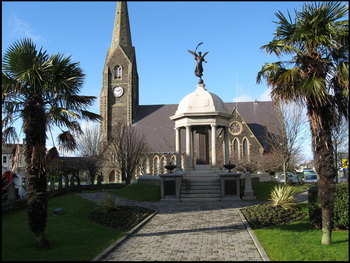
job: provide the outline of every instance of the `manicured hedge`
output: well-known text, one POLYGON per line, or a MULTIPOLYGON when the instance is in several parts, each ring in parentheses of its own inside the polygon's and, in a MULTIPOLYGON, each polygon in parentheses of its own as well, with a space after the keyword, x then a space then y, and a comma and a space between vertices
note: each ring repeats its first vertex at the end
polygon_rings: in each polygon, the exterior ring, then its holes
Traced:
MULTIPOLYGON (((336 185, 334 205, 334 214, 332 220, 333 229, 349 229, 349 188, 348 183, 338 183, 336 185)), ((308 203, 310 223, 316 227, 321 228, 322 224, 322 215, 321 206, 319 202, 317 197, 318 193, 318 187, 314 186, 309 189, 308 194, 308 203)))
POLYGON ((269 204, 261 204, 254 206, 248 207, 241 210, 252 229, 256 229, 265 227, 284 224, 303 219, 306 215, 306 213, 302 211, 298 206, 293 209, 286 209, 280 206, 273 206, 269 204))

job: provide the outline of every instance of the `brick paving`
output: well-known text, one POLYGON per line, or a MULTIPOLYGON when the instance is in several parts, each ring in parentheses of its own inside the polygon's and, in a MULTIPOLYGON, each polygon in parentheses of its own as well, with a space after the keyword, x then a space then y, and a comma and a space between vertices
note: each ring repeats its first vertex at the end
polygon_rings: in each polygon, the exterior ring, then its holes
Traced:
POLYGON ((227 209, 217 209, 202 211, 179 211, 172 213, 164 212, 160 212, 156 215, 145 225, 106 257, 105 260, 118 261, 133 260, 169 261, 190 260, 223 261, 227 260, 252 261, 261 261, 262 259, 254 243, 240 218, 236 208, 229 208, 227 209))
MULTIPOLYGON (((136 227, 124 238, 116 242, 91 261, 270 261, 270 260, 241 213, 240 208, 261 203, 257 201, 233 201, 211 202, 175 202, 171 201, 159 202, 137 202, 118 197, 115 197, 120 205, 137 205, 153 209, 158 212, 149 218, 142 226, 136 227)), ((105 196, 105 191, 95 193, 78 193, 83 197, 92 201, 97 202, 105 196)), ((296 195, 299 202, 307 202, 307 191, 296 195)))
MULTIPOLYGON (((143 225, 133 230, 126 238, 121 241, 117 241, 99 255, 96 256, 92 261, 269 261, 268 256, 250 229, 241 213, 239 209, 243 207, 253 205, 262 202, 242 201, 202 202, 175 202, 171 201, 149 202, 137 202, 117 197, 119 205, 137 205, 153 209, 158 212, 143 225)), ((105 194, 103 191, 98 193, 80 193, 79 195, 90 200, 97 202, 102 199, 105 194)))

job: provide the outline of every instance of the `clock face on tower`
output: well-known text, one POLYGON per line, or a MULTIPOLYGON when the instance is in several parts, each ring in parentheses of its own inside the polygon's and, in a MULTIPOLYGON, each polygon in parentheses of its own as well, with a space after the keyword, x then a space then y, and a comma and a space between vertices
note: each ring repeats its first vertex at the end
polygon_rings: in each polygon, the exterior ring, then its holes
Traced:
POLYGON ((242 129, 242 125, 239 122, 236 121, 232 122, 229 126, 229 131, 234 135, 239 135, 237 134, 241 133, 242 129))
POLYGON ((122 87, 118 86, 117 86, 113 89, 113 93, 116 98, 118 98, 122 96, 124 92, 124 89, 122 87))

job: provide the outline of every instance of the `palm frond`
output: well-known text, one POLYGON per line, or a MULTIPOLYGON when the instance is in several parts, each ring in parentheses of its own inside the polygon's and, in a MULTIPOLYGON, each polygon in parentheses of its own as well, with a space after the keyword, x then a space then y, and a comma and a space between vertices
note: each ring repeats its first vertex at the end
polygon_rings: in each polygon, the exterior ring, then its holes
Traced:
POLYGON ((52 147, 48 152, 46 156, 46 160, 49 161, 53 160, 58 159, 59 155, 59 153, 56 147, 52 147))
POLYGON ((12 151, 10 158, 11 158, 12 165, 11 170, 14 172, 16 172, 17 168, 20 164, 22 160, 23 152, 22 154, 21 148, 19 144, 16 144, 12 151))
POLYGON ((15 127, 9 127, 2 131, 2 145, 9 144, 7 143, 13 144, 17 143, 19 140, 15 127))
POLYGON ((326 90, 326 84, 323 78, 319 78, 313 77, 315 78, 305 78, 300 85, 306 100, 313 103, 315 107, 324 107, 324 106, 329 104, 330 100, 329 101, 330 97, 326 90))
POLYGON ((259 49, 266 50, 264 51, 268 54, 274 54, 279 57, 283 55, 284 54, 295 54, 300 51, 299 50, 299 49, 290 45, 284 41, 280 40, 274 40, 263 46, 259 49))
POLYGON ((64 151, 73 151, 77 148, 77 144, 75 139, 73 135, 68 131, 65 131, 58 136, 58 140, 59 148, 64 151))
POLYGON ((83 119, 93 121, 99 121, 101 120, 101 116, 98 114, 88 111, 81 110, 83 111, 81 111, 82 117, 83 119))

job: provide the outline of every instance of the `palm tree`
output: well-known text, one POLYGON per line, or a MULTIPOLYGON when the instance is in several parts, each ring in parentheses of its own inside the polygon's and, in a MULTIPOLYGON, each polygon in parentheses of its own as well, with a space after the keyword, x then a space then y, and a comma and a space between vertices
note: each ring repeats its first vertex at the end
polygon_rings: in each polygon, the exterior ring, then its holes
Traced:
POLYGON ((47 210, 47 199, 46 194, 47 184, 45 164, 49 156, 58 156, 56 147, 46 154, 46 146, 47 132, 55 126, 66 128, 59 136, 59 145, 69 150, 73 149, 76 145, 74 137, 74 133, 80 132, 80 126, 76 119, 99 120, 99 116, 85 109, 94 102, 95 97, 78 95, 83 82, 84 75, 78 63, 73 63, 70 58, 60 54, 49 55, 41 48, 37 50, 36 45, 29 39, 24 39, 13 43, 4 54, 2 68, 2 91, 3 127, 3 143, 12 138, 18 138, 13 127, 17 119, 22 119, 22 128, 25 136, 24 141, 24 152, 26 175, 28 181, 27 190, 28 216, 30 228, 34 233, 37 239, 38 246, 45 247, 50 245, 45 233, 47 210))
POLYGON ((348 78, 349 69, 348 36, 348 22, 346 18, 348 14, 348 7, 340 2, 323 2, 303 5, 302 11, 296 13, 294 22, 288 11, 288 20, 280 11, 275 14, 280 19, 272 41, 261 47, 267 54, 284 55, 290 55, 292 60, 264 64, 257 76, 257 83, 261 82, 262 78, 266 79, 267 83, 272 88, 271 95, 274 101, 296 102, 306 106, 311 131, 313 152, 317 172, 319 176, 319 197, 322 208, 322 244, 330 244, 332 228, 331 219, 333 212, 333 203, 335 186, 334 181, 336 174, 334 163, 333 148, 331 137, 332 128, 338 125, 343 115, 348 120, 349 83, 348 78))

